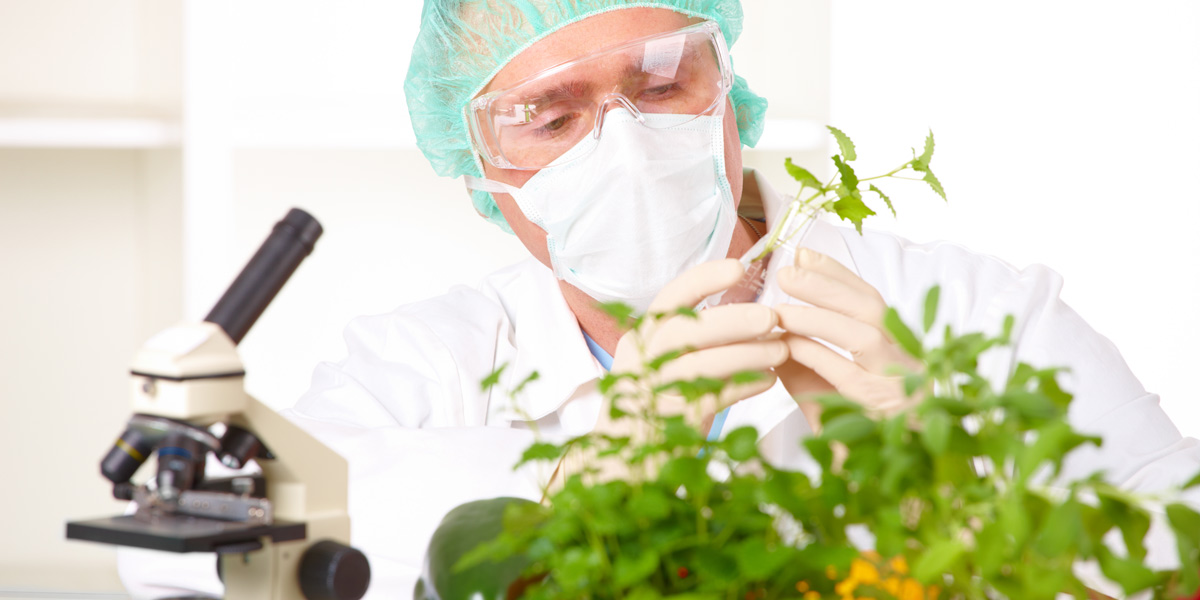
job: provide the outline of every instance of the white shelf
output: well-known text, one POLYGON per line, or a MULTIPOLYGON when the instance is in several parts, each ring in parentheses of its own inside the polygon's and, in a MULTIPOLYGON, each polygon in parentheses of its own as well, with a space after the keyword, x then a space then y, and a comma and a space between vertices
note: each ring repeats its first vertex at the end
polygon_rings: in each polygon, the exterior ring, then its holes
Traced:
MULTIPOLYGON (((305 114, 306 119, 288 119, 288 115, 271 119, 248 119, 235 128, 231 146, 242 148, 333 148, 416 149, 415 138, 404 114, 402 118, 376 119, 339 113, 320 115, 305 114), (295 126, 299 122, 308 122, 307 126, 295 126)), ((179 121, 157 118, 100 117, 96 118, 45 117, 0 117, 0 148, 154 148, 177 147, 183 142, 179 121)), ((755 149, 770 151, 804 151, 821 149, 826 140, 826 132, 821 122, 805 119, 768 119, 764 133, 755 149)))
POLYGON ((157 118, 99 117, 78 118, 68 117, 0 117, 0 148, 99 148, 132 149, 178 147, 181 142, 181 127, 177 121, 157 118))

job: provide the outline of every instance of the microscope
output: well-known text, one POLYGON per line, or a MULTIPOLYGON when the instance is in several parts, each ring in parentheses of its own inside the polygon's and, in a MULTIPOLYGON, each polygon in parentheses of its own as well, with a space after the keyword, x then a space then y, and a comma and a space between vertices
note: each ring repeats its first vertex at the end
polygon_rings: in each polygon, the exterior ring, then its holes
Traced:
POLYGON ((136 502, 135 514, 67 523, 66 538, 173 552, 210 552, 218 555, 218 568, 228 600, 360 600, 369 585, 370 571, 366 556, 349 545, 350 526, 347 510, 348 467, 345 459, 244 391, 244 368, 235 348, 323 233, 320 224, 306 212, 294 208, 282 219, 203 322, 178 324, 155 335, 136 353, 130 373, 133 417, 101 463, 101 474, 112 482, 115 498, 136 502), (210 454, 232 469, 242 469, 253 460, 262 474, 206 477, 206 463, 210 454), (155 475, 138 486, 130 479, 151 456, 155 458, 155 475))

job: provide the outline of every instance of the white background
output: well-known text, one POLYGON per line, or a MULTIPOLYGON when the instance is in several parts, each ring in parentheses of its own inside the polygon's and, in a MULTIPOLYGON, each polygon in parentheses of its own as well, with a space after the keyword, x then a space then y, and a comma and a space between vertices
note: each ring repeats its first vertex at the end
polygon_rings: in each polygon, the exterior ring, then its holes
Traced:
POLYGON ((833 3, 831 120, 856 138, 865 163, 889 169, 932 128, 938 143, 933 165, 950 198, 945 206, 918 183, 900 182, 885 189, 896 197, 900 220, 875 222, 917 240, 949 239, 1000 257, 1019 267, 1041 262, 1065 276, 1064 299, 1118 347, 1148 390, 1161 393, 1163 406, 1187 435, 1200 435, 1200 406, 1195 381, 1200 314, 1200 188, 1193 182, 1200 173, 1200 3, 1184 0, 1070 2, 1024 0, 982 3, 949 0, 909 2, 851 0, 833 3))

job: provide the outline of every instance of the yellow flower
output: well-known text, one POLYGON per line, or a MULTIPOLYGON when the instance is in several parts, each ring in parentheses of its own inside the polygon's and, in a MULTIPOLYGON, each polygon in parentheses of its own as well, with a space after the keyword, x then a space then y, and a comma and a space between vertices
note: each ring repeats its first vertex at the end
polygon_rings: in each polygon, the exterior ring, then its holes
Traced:
POLYGON ((797 592, 804 593, 809 591, 809 584, 805 581, 798 581, 795 586, 797 592))
POLYGON ((900 596, 901 581, 899 578, 892 576, 883 581, 883 590, 885 591, 893 597, 900 596))
POLYGON ((854 559, 852 562, 849 578, 865 585, 872 585, 879 582, 879 573, 875 566, 868 562, 861 559, 854 559))
POLYGON ((847 579, 842 581, 835 585, 835 592, 843 597, 852 595, 858 586, 858 582, 852 578, 847 579))
POLYGON ((907 575, 909 571, 908 566, 903 556, 896 556, 889 561, 889 565, 892 570, 901 575, 907 575))
POLYGON ((820 595, 817 591, 809 591, 804 593, 802 600, 820 600, 820 595))
POLYGON ((828 579, 833 580, 837 579, 837 572, 835 568, 831 565, 826 567, 826 575, 828 579))
POLYGON ((922 587, 916 580, 908 579, 904 581, 898 600, 925 600, 925 599, 922 587))

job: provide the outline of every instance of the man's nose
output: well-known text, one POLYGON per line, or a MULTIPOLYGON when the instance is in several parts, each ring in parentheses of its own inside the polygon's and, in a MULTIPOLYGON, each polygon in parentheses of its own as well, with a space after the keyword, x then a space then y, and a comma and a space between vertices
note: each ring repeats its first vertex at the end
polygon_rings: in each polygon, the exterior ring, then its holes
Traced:
POLYGON ((625 108, 640 123, 644 123, 644 118, 641 112, 637 108, 624 94, 613 92, 604 97, 601 101, 598 102, 593 133, 594 138, 598 139, 606 116, 609 110, 613 108, 625 108))

